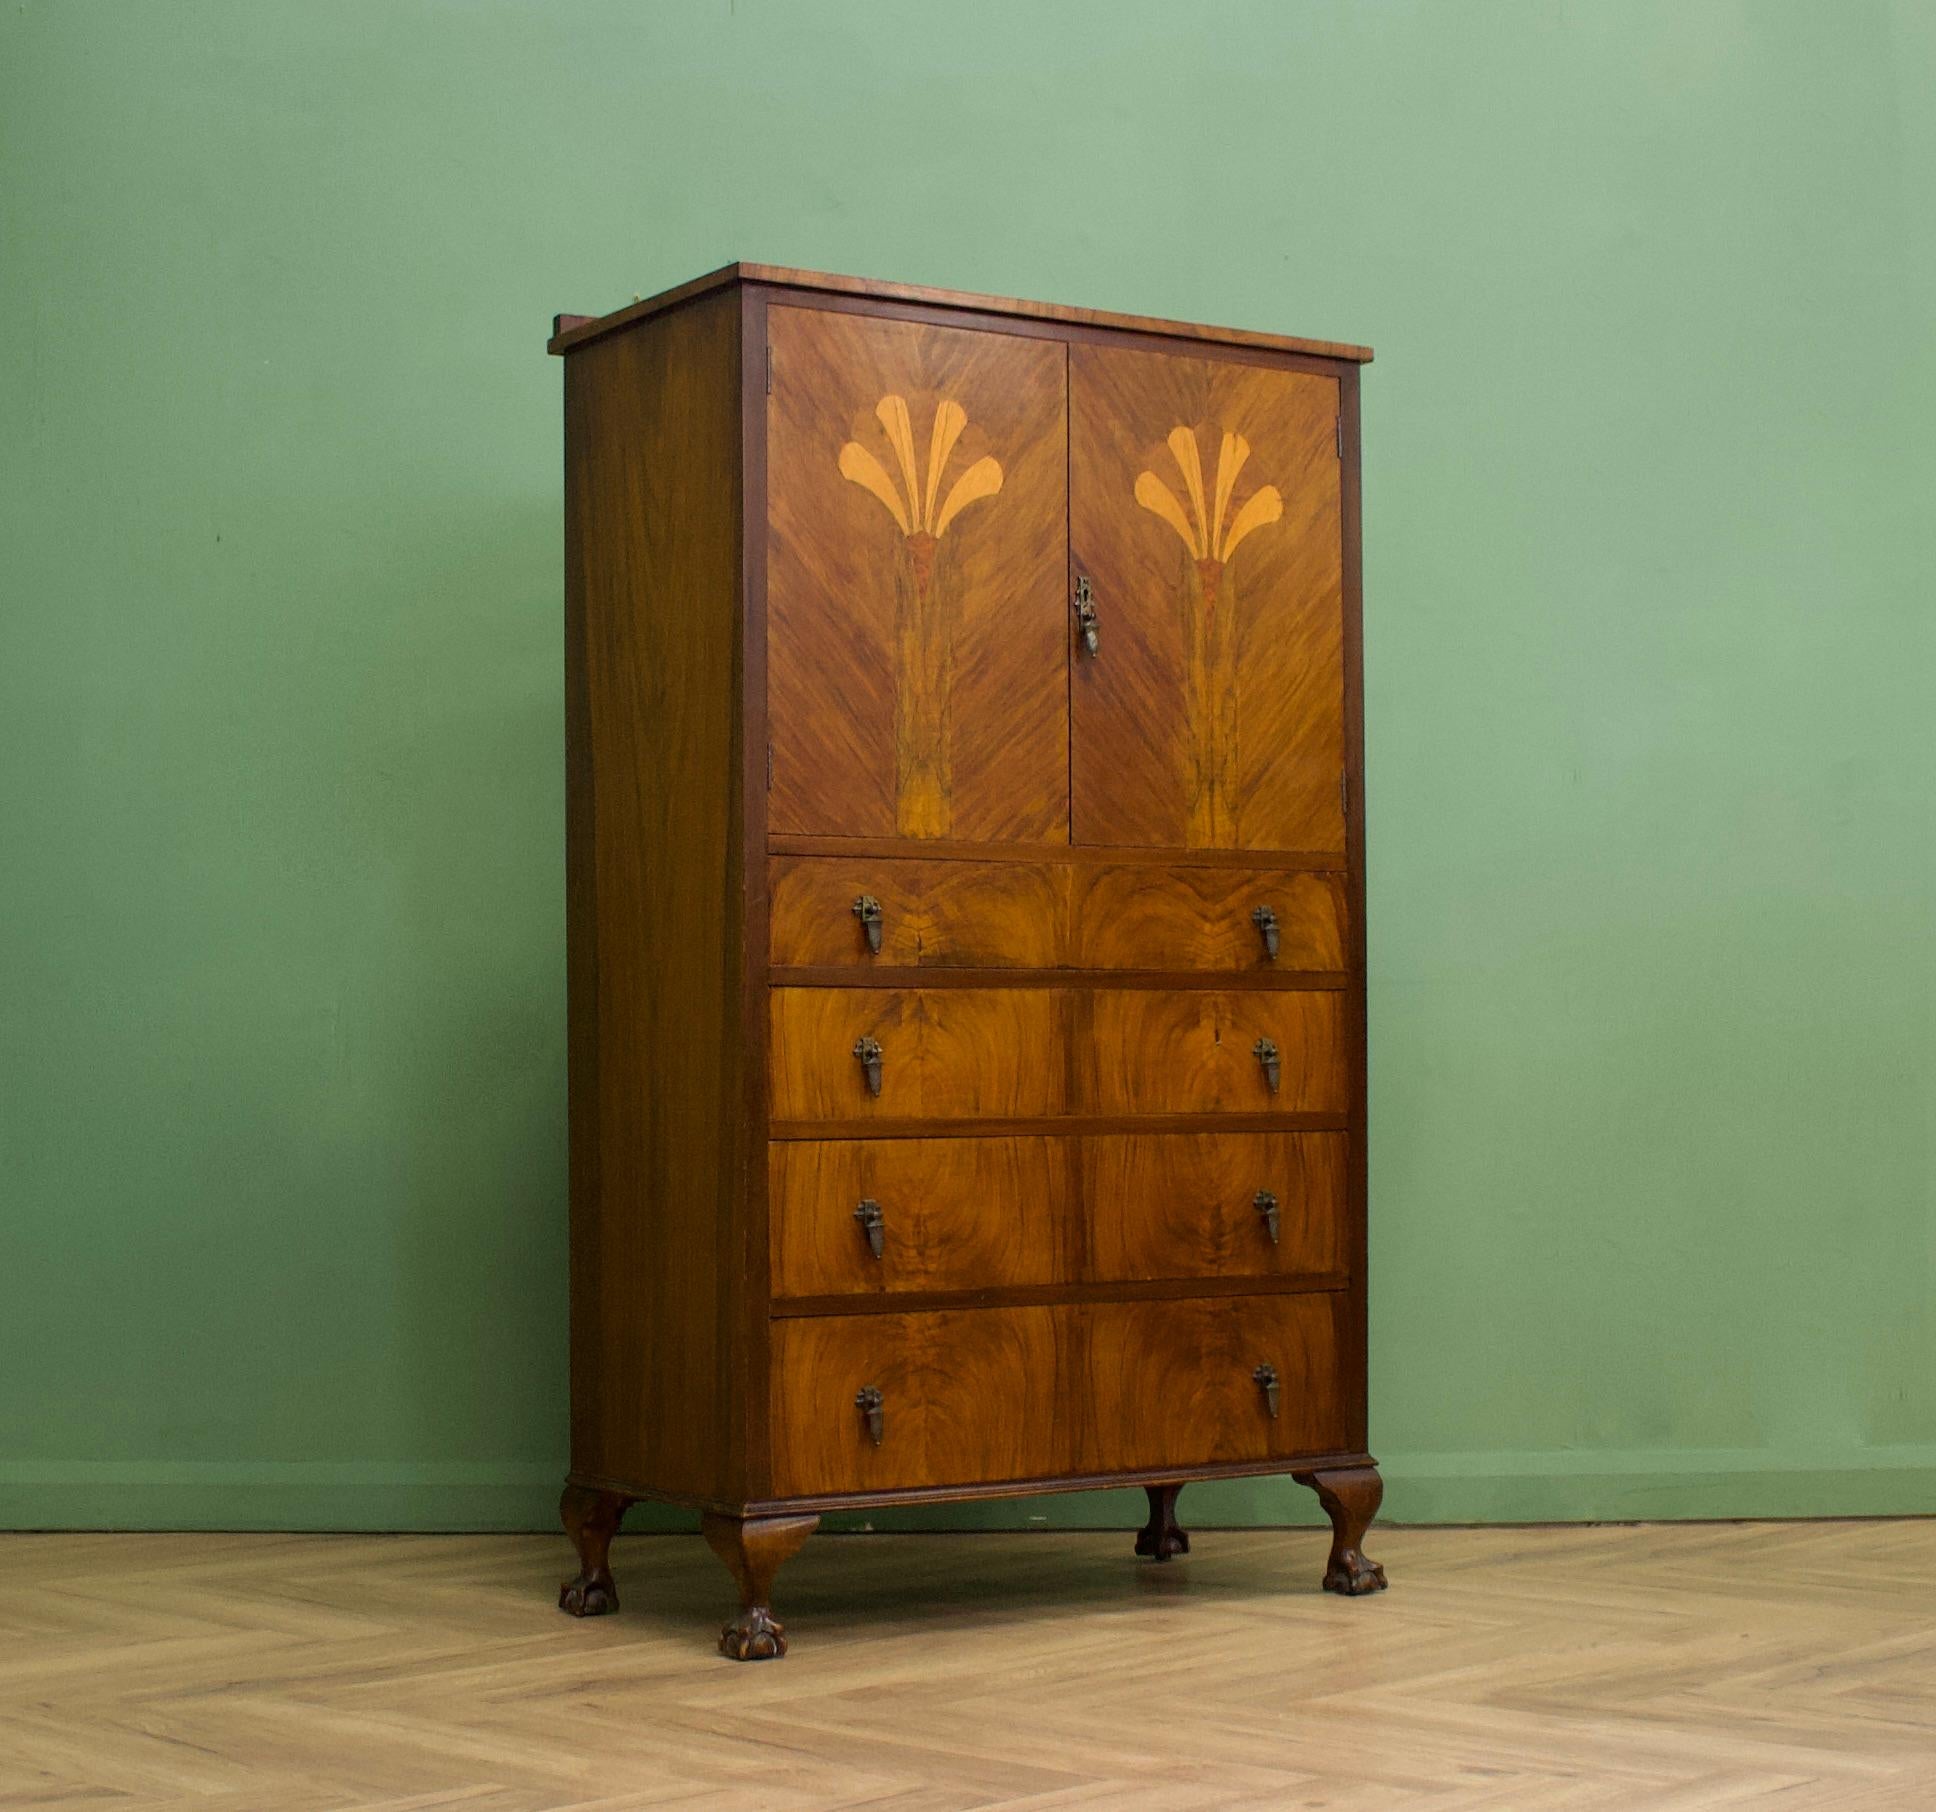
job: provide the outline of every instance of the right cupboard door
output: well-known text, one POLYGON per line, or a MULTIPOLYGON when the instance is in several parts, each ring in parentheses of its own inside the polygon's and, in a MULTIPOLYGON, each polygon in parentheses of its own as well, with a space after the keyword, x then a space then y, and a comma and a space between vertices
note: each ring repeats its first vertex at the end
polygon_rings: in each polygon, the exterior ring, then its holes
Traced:
POLYGON ((1095 651, 1078 636, 1071 682, 1072 830, 1076 844, 1337 853, 1345 851, 1343 609, 1338 381, 1328 376, 1243 362, 1080 344, 1071 348, 1070 532, 1073 570, 1094 608, 1095 651))

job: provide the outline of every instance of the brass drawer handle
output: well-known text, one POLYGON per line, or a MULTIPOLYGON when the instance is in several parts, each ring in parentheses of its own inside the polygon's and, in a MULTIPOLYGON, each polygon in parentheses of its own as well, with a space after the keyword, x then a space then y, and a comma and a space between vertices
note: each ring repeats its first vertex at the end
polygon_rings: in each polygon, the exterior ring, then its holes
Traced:
POLYGON ((1276 913, 1270 905, 1260 905, 1253 910, 1251 917, 1261 936, 1267 960, 1274 961, 1278 958, 1280 944, 1280 928, 1276 913))
POLYGON ((1280 1058, 1278 1048, 1273 1041, 1266 1037, 1259 1037, 1253 1047, 1253 1054, 1262 1066, 1269 1090, 1273 1094, 1278 1093, 1280 1080, 1280 1058))
POLYGON ((865 1419, 868 1432, 874 1445, 878 1447, 882 1444, 884 1433, 884 1408, 882 1392, 876 1387, 870 1385, 861 1387, 853 1401, 865 1419))
POLYGON ((1273 1246, 1280 1244, 1280 1216, 1278 1199, 1272 1191, 1259 1190, 1254 1197, 1254 1208, 1263 1221, 1273 1246))
POLYGON ((1099 615, 1087 577, 1078 577, 1075 584, 1074 609, 1081 636, 1083 648, 1091 659, 1099 656, 1099 615))
POLYGON ((857 1039, 853 1049, 853 1055, 863 1068, 868 1092, 874 1097, 879 1097, 882 1091, 883 1050, 879 1041, 870 1035, 863 1035, 857 1039))
POLYGON ((1277 1419, 1279 1410, 1279 1378, 1274 1366, 1267 1362, 1258 1365, 1254 1370, 1252 1376, 1264 1393, 1269 1414, 1272 1419, 1277 1419))
POLYGON ((880 1204, 872 1198, 864 1198, 854 1211, 854 1218, 860 1226, 875 1260, 882 1260, 884 1256, 884 1215, 880 1204))
POLYGON ((869 894, 863 893, 854 900, 851 911, 860 919, 870 953, 878 955, 882 949, 883 935, 883 909, 878 899, 869 894))

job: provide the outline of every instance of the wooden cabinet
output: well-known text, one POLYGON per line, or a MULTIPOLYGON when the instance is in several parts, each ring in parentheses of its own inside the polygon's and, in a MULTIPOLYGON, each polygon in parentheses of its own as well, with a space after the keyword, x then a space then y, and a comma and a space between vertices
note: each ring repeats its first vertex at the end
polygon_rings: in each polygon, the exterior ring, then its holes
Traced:
POLYGON ((1187 1551, 1175 1499, 1186 1481, 1284 1470, 1314 1486, 1334 1525, 1325 1585, 1354 1595, 1384 1584, 1360 1545, 1380 1492, 1366 1443, 1363 858, 1358 613, 1357 402, 1362 349, 738 265, 604 318, 559 317, 551 348, 565 355, 572 1458, 562 1511, 581 1561, 560 1602, 580 1615, 617 1608, 607 1548, 628 1503, 646 1497, 694 1507, 742 1593, 720 1646, 742 1660, 784 1653, 773 1576, 827 1508, 1139 1482, 1151 1504, 1136 1550, 1159 1561, 1187 1551))

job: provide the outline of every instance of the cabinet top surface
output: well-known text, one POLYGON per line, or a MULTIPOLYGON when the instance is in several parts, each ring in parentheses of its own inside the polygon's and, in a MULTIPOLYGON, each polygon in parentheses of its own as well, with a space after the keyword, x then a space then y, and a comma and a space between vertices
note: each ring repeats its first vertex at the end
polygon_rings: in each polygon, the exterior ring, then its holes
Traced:
POLYGON ((1354 344, 1173 321, 1160 318, 860 278, 750 262, 736 262, 600 317, 558 315, 546 350, 556 355, 712 290, 743 283, 1031 319, 1295 353, 1356 363, 1370 362, 1372 349, 1354 344))

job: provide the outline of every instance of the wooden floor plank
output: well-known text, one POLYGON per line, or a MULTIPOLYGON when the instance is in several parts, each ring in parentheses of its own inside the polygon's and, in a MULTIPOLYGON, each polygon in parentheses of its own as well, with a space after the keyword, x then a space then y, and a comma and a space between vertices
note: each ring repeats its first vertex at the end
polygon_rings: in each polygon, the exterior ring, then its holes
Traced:
POLYGON ((695 1537, 626 1538, 613 1551, 623 1611, 579 1624, 553 1609, 565 1543, 538 1537, 0 1536, 0 1806, 83 1812, 624 1812, 756 1806, 782 1812, 1155 1812, 1321 1806, 1333 1812, 1673 1812, 1759 1806, 1845 1812, 1936 1806, 1936 1521, 1383 1531, 1372 1547, 1394 1581, 1388 1594, 1348 1603, 1317 1591, 1323 1542, 1315 1532, 1196 1532, 1193 1554, 1161 1568, 1132 1558, 1129 1534, 819 1537, 782 1573, 778 1600, 794 1649, 783 1663, 735 1667, 710 1650, 730 1597, 725 1575, 695 1537))

